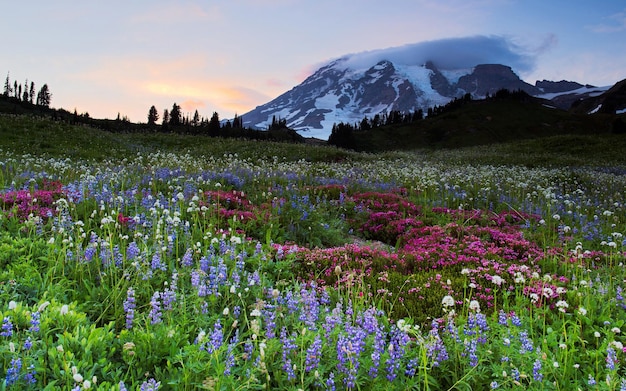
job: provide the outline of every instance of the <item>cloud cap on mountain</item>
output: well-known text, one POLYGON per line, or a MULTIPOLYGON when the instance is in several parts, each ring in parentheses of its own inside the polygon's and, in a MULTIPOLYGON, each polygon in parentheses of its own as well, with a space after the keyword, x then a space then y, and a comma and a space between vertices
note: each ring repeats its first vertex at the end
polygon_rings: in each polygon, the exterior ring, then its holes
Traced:
POLYGON ((518 72, 529 72, 534 68, 535 60, 534 56, 504 36, 475 36, 427 41, 395 47, 357 53, 342 57, 341 62, 345 67, 353 69, 366 69, 383 60, 387 60, 397 64, 406 65, 421 65, 431 60, 439 69, 468 69, 480 64, 506 64, 518 72))

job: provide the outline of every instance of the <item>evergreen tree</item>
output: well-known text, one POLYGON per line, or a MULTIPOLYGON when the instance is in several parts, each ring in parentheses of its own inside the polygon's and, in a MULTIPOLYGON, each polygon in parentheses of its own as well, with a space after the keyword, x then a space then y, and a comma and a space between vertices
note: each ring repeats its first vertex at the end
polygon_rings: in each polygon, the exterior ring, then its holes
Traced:
POLYGON ((235 114, 232 125, 233 128, 237 128, 238 129, 243 128, 243 125, 242 118, 235 114))
POLYGON ((29 101, 32 105, 34 103, 35 95, 35 86, 34 82, 31 81, 30 85, 29 94, 29 101))
POLYGON ((36 104, 40 106, 49 107, 51 100, 51 94, 47 85, 48 84, 44 84, 41 88, 37 95, 37 99, 36 104))
POLYGON ((4 86, 4 95, 5 97, 9 97, 12 91, 11 85, 10 82, 9 73, 7 73, 7 75, 4 86))
POLYGON ((157 110, 155 106, 154 105, 150 107, 148 115, 148 125, 152 125, 151 126, 155 125, 159 118, 159 115, 157 110))
POLYGON ((191 125, 195 127, 199 126, 200 122, 200 117, 197 109, 196 109, 192 120, 191 123, 191 125))
POLYGON ((18 86, 17 81, 14 81, 13 89, 14 95, 14 97, 19 98, 18 91, 18 86))
POLYGON ((29 97, 28 92, 29 90, 28 81, 26 78, 24 85, 22 95, 22 99, 24 102, 28 102, 29 101, 29 97))
POLYGON ((163 117, 162 121, 162 125, 167 126, 169 123, 170 118, 169 111, 166 109, 164 109, 163 117))
POLYGON ((209 135, 215 137, 215 136, 219 136, 221 125, 220 127, 220 122, 218 113, 216 112, 215 111, 209 121, 208 127, 208 131, 209 135))
POLYGON ((180 106, 179 106, 175 103, 174 103, 171 110, 169 114, 169 124, 172 126, 177 126, 181 124, 182 115, 180 106))

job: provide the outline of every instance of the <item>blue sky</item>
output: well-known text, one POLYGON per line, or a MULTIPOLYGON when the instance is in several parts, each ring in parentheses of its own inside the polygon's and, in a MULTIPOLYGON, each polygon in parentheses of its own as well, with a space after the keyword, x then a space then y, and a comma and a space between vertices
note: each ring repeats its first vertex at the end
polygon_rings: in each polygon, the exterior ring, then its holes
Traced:
POLYGON ((46 82, 53 94, 52 106, 89 113, 92 117, 115 118, 118 112, 134 121, 145 122, 150 105, 155 105, 160 113, 175 102, 192 114, 195 109, 208 118, 215 111, 223 118, 231 118, 236 113, 240 115, 282 94, 301 82, 323 63, 346 54, 387 48, 427 41, 478 36, 494 37, 507 42, 525 59, 524 66, 509 64, 523 79, 532 84, 537 80, 570 80, 602 86, 609 85, 626 78, 626 3, 622 0, 407 0, 240 0, 208 1, 124 0, 99 1, 57 0, 53 1, 31 0, 5 4, 0 31, 3 41, 3 54, 0 59, 0 72, 23 84, 24 80, 34 81, 37 89, 46 82))

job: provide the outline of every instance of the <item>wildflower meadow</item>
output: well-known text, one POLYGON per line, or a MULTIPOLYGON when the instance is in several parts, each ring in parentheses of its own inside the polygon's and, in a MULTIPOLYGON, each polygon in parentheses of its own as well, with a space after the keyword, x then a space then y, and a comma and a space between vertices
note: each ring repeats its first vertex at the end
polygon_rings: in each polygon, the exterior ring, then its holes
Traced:
POLYGON ((0 150, 0 390, 473 390, 496 389, 563 390, 626 390, 626 274, 624 266, 626 251, 626 170, 592 166, 535 166, 473 163, 461 151, 444 153, 346 154, 337 159, 315 159, 280 150, 297 147, 272 143, 233 141, 221 154, 141 149, 122 157, 76 158, 0 150))

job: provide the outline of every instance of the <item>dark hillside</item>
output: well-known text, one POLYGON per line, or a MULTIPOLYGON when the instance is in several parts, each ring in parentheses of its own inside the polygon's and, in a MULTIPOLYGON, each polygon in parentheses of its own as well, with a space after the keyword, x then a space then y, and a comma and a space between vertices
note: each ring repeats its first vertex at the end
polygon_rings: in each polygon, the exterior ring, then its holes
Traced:
POLYGON ((491 98, 486 100, 472 101, 451 110, 445 110, 440 114, 416 122, 384 126, 364 131, 354 131, 355 149, 363 151, 375 151, 432 147, 439 148, 452 148, 499 143, 561 135, 586 135, 607 134, 611 132, 615 115, 601 114, 589 115, 572 113, 549 106, 545 101, 523 95, 500 98, 491 98))

